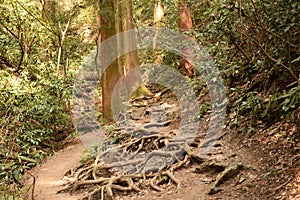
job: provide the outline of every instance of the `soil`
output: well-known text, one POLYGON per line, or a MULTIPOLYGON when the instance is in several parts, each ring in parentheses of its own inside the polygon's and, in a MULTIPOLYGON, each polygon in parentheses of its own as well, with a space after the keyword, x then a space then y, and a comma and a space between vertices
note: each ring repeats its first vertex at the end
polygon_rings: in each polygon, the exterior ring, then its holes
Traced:
MULTIPOLYGON (((250 133, 247 128, 247 122, 245 119, 245 124, 237 128, 230 128, 229 122, 224 129, 224 135, 213 150, 208 156, 208 160, 201 164, 197 163, 190 163, 185 165, 180 169, 174 172, 175 177, 181 182, 180 187, 176 187, 171 181, 159 185, 164 191, 158 192, 145 186, 140 192, 125 191, 115 192, 113 197, 117 200, 166 200, 170 199, 175 200, 213 200, 222 199, 235 200, 262 199, 295 200, 300 199, 300 156, 299 152, 300 148, 299 142, 291 142, 291 139, 297 136, 297 126, 287 119, 268 128, 263 127, 254 133, 250 133), (238 166, 242 166, 237 171, 238 166)), ((30 172, 36 177, 35 190, 35 200, 78 200, 88 189, 78 191, 71 195, 67 193, 57 193, 64 185, 63 177, 66 171, 76 166, 79 162, 82 153, 85 148, 79 139, 75 139, 75 141, 57 153, 40 166, 35 168, 30 172)), ((199 137, 201 138, 201 132, 204 130, 199 130, 199 137)), ((140 115, 137 111, 134 115, 140 115)), ((33 181, 30 178, 28 182, 33 181)))
MULTIPOLYGON (((62 187, 64 182, 62 179, 65 173, 68 169, 72 168, 78 164, 82 154, 85 148, 81 141, 77 137, 70 142, 61 150, 57 152, 51 157, 47 159, 44 163, 39 166, 35 168, 30 172, 35 178, 34 200, 77 200, 81 195, 74 196, 64 193, 57 194, 57 190, 62 187)), ((33 178, 28 175, 27 183, 32 185, 33 178)), ((28 194, 28 199, 31 199, 31 194, 28 194)))

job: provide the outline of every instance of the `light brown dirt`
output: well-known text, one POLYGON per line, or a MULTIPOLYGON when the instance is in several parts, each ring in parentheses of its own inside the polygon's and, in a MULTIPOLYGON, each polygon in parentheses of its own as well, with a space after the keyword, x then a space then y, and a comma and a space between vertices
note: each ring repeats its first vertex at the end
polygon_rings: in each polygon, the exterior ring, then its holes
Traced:
MULTIPOLYGON (((226 137, 223 142, 231 145, 224 145, 222 149, 223 159, 219 159, 224 163, 231 163, 233 160, 226 160, 230 157, 233 156, 246 166, 250 166, 250 168, 241 172, 238 176, 230 180, 220 187, 222 191, 215 195, 207 195, 217 174, 204 174, 194 173, 194 168, 198 166, 185 167, 175 172, 175 176, 181 181, 181 188, 176 188, 173 184, 163 186, 164 192, 157 192, 148 188, 143 189, 140 193, 132 192, 133 193, 122 192, 116 193, 115 200, 167 200, 171 199, 178 200, 218 200, 220 199, 237 200, 257 199, 260 193, 259 190, 266 188, 275 188, 275 186, 267 183, 265 178, 266 170, 264 167, 268 163, 263 164, 263 156, 256 152, 246 148, 241 143, 238 138, 226 137), (244 179, 244 183, 238 183, 244 179), (238 159, 238 157, 243 159, 238 159), (266 183, 269 187, 265 185, 266 183)), ((75 143, 67 146, 50 158, 43 164, 33 169, 31 172, 36 178, 35 193, 35 200, 77 200, 80 198, 79 193, 72 195, 65 193, 55 194, 61 188, 63 183, 62 179, 65 172, 69 169, 74 167, 79 161, 82 153, 85 148, 81 141, 78 138, 75 143)), ((281 199, 295 200, 299 199, 299 190, 293 184, 294 192, 290 194, 279 192, 274 193, 269 195, 281 199)), ((259 197, 259 199, 267 199, 268 195, 259 197)), ((300 173, 297 174, 296 178, 298 178, 300 173)), ((28 183, 32 182, 31 178, 28 183)), ((296 182, 291 180, 291 183, 296 182)), ((249 144, 248 140, 246 143, 249 144)), ((285 187, 283 187, 283 192, 285 187)))
MULTIPOLYGON (((68 146, 64 149, 56 153, 45 162, 39 166, 30 171, 36 178, 34 197, 34 200, 76 200, 81 196, 70 195, 66 193, 55 194, 62 187, 63 182, 62 178, 63 178, 65 172, 69 169, 75 166, 79 161, 82 153, 85 148, 81 141, 77 138, 74 143, 68 146)), ((32 184, 33 178, 28 178, 27 182, 32 184)), ((31 199, 31 193, 28 197, 28 199, 31 199)))
MULTIPOLYGON (((235 164, 241 164, 245 167, 240 173, 218 186, 219 192, 210 195, 208 194, 219 173, 211 172, 207 172, 197 173, 195 169, 200 166, 197 162, 183 167, 174 173, 175 177, 181 182, 180 188, 176 188, 174 184, 168 183, 161 185, 162 192, 157 192, 147 187, 141 186, 141 192, 114 191, 114 200, 218 200, 237 200, 260 199, 296 200, 300 199, 300 174, 299 169, 300 157, 299 151, 294 146, 300 147, 299 143, 291 145, 289 138, 297 133, 292 123, 286 126, 282 126, 283 121, 269 128, 262 127, 261 130, 250 136, 246 129, 232 129, 228 124, 224 130, 225 133, 219 144, 215 149, 208 157, 210 161, 228 166, 235 164)), ((76 194, 85 195, 89 188, 84 188, 73 195, 66 193, 56 194, 64 182, 62 180, 64 173, 69 169, 73 168, 79 162, 84 146, 78 138, 75 143, 69 145, 49 159, 45 163, 31 171, 37 178, 35 192, 35 200, 77 200, 81 197, 76 194)), ((203 138, 204 130, 199 130, 199 138, 203 138)), ((81 138, 85 142, 89 142, 93 137, 81 138)))

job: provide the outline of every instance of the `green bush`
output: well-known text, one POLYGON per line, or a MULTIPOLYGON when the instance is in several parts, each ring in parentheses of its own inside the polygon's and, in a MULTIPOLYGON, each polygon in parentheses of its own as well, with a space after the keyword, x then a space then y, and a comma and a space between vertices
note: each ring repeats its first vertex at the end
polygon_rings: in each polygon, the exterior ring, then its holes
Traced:
POLYGON ((201 1, 194 5, 194 17, 197 40, 207 47, 214 58, 225 79, 227 87, 231 88, 230 94, 234 91, 240 91, 237 98, 237 94, 229 95, 231 96, 229 108, 240 115, 251 115, 257 120, 262 120, 267 123, 273 123, 281 119, 285 116, 294 116, 299 109, 300 61, 300 28, 299 16, 300 2, 296 0, 268 0, 245 1, 221 0, 216 0, 212 1, 201 1))
POLYGON ((70 10, 61 9, 60 12, 56 12, 54 17, 50 18, 42 8, 41 2, 36 0, 32 1, 28 0, 22 1, 9 0, 0 3, 0 37, 1 41, 0 46, 0 183, 3 187, 0 187, 0 194, 6 183, 8 185, 13 183, 20 184, 23 173, 44 159, 47 154, 51 153, 57 141, 61 140, 73 131, 70 113, 71 105, 70 100, 76 71, 82 60, 94 46, 93 44, 82 45, 83 38, 80 31, 83 25, 95 23, 90 18, 96 18, 90 3, 82 5, 69 4, 70 10))
POLYGON ((0 179, 9 179, 9 177, 13 177, 15 181, 20 181, 20 174, 24 171, 23 166, 26 170, 31 167, 44 158, 46 154, 44 150, 48 148, 54 138, 57 137, 58 131, 65 131, 72 128, 67 108, 68 103, 72 87, 72 82, 65 80, 58 80, 54 77, 44 78, 38 81, 30 81, 27 77, 26 73, 18 77, 13 77, 2 71, 0 82, 0 129, 1 135, 0 146, 0 157, 1 161, 0 168, 0 179))

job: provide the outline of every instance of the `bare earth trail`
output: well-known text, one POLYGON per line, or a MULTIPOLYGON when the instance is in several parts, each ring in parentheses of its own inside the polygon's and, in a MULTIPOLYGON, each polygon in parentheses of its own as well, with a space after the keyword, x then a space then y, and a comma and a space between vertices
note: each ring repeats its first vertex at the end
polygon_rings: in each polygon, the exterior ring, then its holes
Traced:
MULTIPOLYGON (((247 131, 242 130, 239 132, 231 128, 227 125, 224 129, 222 138, 215 144, 213 149, 207 156, 203 163, 186 163, 180 169, 175 171, 174 176, 180 181, 180 188, 169 182, 159 185, 162 191, 158 192, 142 184, 139 192, 133 191, 114 191, 114 200, 226 200, 251 200, 257 199, 262 200, 267 199, 290 200, 296 200, 300 199, 300 155, 292 156, 289 144, 284 137, 280 137, 276 134, 272 135, 269 133, 284 133, 291 134, 292 127, 288 127, 284 131, 281 124, 278 124, 265 130, 263 130, 252 137, 245 137, 242 133, 247 131), (274 142, 275 139, 282 142, 274 142)), ((85 187, 71 195, 67 192, 58 193, 56 192, 65 187, 63 178, 66 171, 75 167, 79 162, 81 155, 85 148, 80 139, 77 138, 71 145, 66 145, 64 149, 60 151, 50 158, 43 164, 30 171, 36 178, 34 200, 77 200, 88 194, 92 188, 91 184, 85 187)), ((128 117, 145 122, 150 119, 145 115, 148 109, 157 109, 156 107, 150 108, 141 106, 142 104, 136 107, 130 112, 128 117)), ((176 115, 177 109, 173 109, 171 105, 176 105, 173 99, 165 98, 166 110, 169 112, 168 116, 174 120, 167 128, 169 130, 175 127, 178 122, 176 115)), ((199 128, 196 138, 200 140, 205 137, 205 126, 199 128)), ((195 146, 194 150, 200 152, 199 146, 195 146)), ((28 180, 28 184, 32 183, 32 178, 28 180)), ((111 199, 105 195, 103 199, 111 199)), ((201 122, 207 121, 205 118, 201 122)), ((94 199, 101 199, 96 197, 94 199)))
MULTIPOLYGON (((57 193, 58 190, 62 188, 64 183, 62 179, 65 173, 68 169, 72 168, 78 164, 80 159, 81 155, 85 148, 81 141, 78 139, 76 139, 76 143, 72 144, 61 150, 51 157, 48 158, 44 163, 30 171, 36 178, 35 187, 34 200, 78 200, 82 195, 79 194, 71 195, 67 193, 57 193)), ((127 195, 123 197, 117 196, 116 199, 142 199, 146 200, 159 199, 170 199, 183 200, 206 199, 206 193, 210 190, 209 186, 200 183, 200 176, 192 172, 192 169, 184 169, 177 172, 176 176, 180 177, 180 181, 182 182, 182 186, 179 190, 172 187, 169 188, 169 191, 163 192, 162 193, 149 190, 145 190, 138 194, 127 195)), ((32 183, 32 178, 30 178, 26 181, 30 184, 32 183)), ((31 194, 27 196, 29 200, 31 195, 31 194)))
MULTIPOLYGON (((79 162, 81 155, 85 148, 81 141, 76 138, 74 143, 61 150, 47 160, 41 165, 33 169, 31 172, 36 178, 35 189, 35 200, 76 200, 81 196, 72 196, 66 193, 55 194, 60 187, 61 189, 63 183, 62 178, 67 170, 76 166, 79 162)), ((30 178, 28 183, 32 183, 32 178, 30 178)))
MULTIPOLYGON (((181 184, 180 188, 177 188, 172 185, 166 185, 163 192, 159 192, 152 190, 146 188, 137 193, 136 192, 130 193, 124 192, 116 193, 115 200, 167 200, 171 199, 176 200, 217 200, 226 199, 230 200, 267 199, 267 196, 259 196, 258 188, 264 189, 267 186, 261 183, 265 182, 262 178, 265 170, 262 157, 258 154, 245 149, 238 139, 234 139, 226 136, 220 144, 222 147, 216 153, 210 156, 215 158, 212 165, 204 165, 204 172, 199 172, 199 166, 187 166, 177 171, 174 175, 180 180, 181 184), (246 168, 230 180, 225 182, 219 189, 221 190, 214 195, 208 194, 215 179, 218 175, 212 172, 218 167, 218 163, 222 165, 232 165, 232 163, 242 163, 246 168)), ((63 186, 64 181, 62 179, 66 171, 76 166, 79 162, 81 155, 85 148, 80 140, 76 139, 72 144, 61 150, 51 157, 43 164, 30 171, 36 178, 34 200, 77 200, 85 194, 76 192, 72 196, 68 193, 57 193, 63 186)), ((299 193, 295 192, 294 198, 283 195, 279 191, 271 196, 281 199, 295 200, 300 199, 299 193)), ((29 178, 28 184, 32 183, 32 178, 29 178)), ((29 195, 27 199, 31 199, 29 195)))

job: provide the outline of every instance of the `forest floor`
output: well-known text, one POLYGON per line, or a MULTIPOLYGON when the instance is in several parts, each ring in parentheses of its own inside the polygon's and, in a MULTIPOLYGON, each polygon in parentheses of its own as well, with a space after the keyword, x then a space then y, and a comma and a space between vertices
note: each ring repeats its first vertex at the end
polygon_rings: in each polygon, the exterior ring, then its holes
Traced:
MULTIPOLYGON (((174 172, 174 176, 181 182, 178 188, 170 181, 159 185, 162 191, 156 191, 148 187, 141 187, 140 192, 130 191, 114 191, 114 199, 119 200, 129 200, 134 199, 139 200, 209 200, 226 199, 230 200, 267 199, 280 199, 295 200, 300 199, 300 147, 299 143, 292 143, 291 139, 297 132, 297 127, 287 119, 268 128, 263 126, 254 133, 247 133, 248 122, 245 119, 245 125, 232 129, 228 123, 225 127, 223 136, 215 146, 214 150, 208 154, 207 159, 202 163, 188 163, 174 172)), ((67 170, 76 166, 79 162, 85 147, 78 138, 76 138, 43 164, 33 169, 31 172, 36 178, 35 189, 35 200, 77 200, 89 190, 87 188, 77 191, 71 195, 68 193, 57 193, 63 186, 65 182, 63 178, 67 170)), ((146 108, 137 107, 131 114, 134 119, 142 118, 146 108)), ((165 96, 162 103, 169 105, 177 104, 169 96, 165 96)), ((197 138, 204 138, 205 126, 201 126, 198 131, 197 138)), ((167 129, 173 128, 178 125, 178 117, 172 115, 174 119, 167 129)), ((28 183, 32 182, 32 179, 28 178, 28 183)), ((206 118, 201 121, 205 124, 206 118)), ((194 150, 200 150, 196 146, 194 150)))
MULTIPOLYGON (((82 153, 85 148, 79 138, 74 138, 67 142, 60 146, 61 149, 52 156, 47 159, 43 164, 32 169, 30 173, 35 177, 34 192, 34 200, 74 200, 79 198, 81 196, 70 196, 69 194, 63 193, 57 194, 57 191, 61 186, 63 182, 62 178, 63 178, 65 172, 69 169, 75 166, 80 160, 82 153)), ((26 176, 27 180, 26 181, 27 184, 32 184, 33 180, 32 176, 26 176)), ((30 199, 32 194, 30 193, 26 199, 30 199)))

